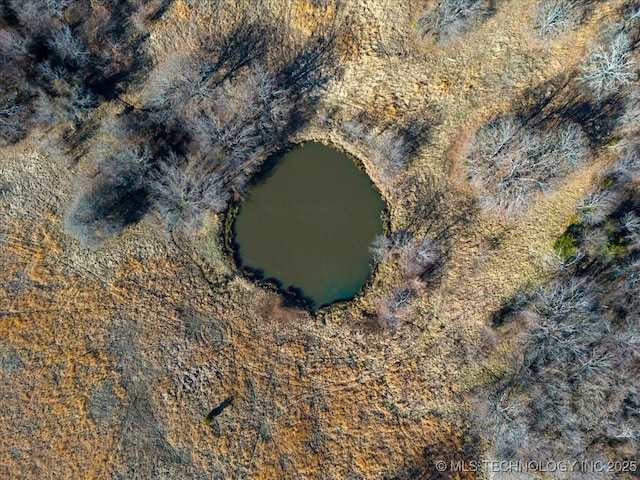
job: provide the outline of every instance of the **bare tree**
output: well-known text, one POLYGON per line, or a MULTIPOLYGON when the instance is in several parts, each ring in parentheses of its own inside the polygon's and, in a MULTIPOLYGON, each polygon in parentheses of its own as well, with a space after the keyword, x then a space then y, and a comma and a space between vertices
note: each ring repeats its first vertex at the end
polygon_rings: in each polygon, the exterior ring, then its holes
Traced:
POLYGON ((479 130, 473 143, 471 155, 467 158, 469 178, 479 191, 482 207, 488 211, 503 211, 509 213, 521 212, 526 206, 532 191, 544 184, 550 168, 546 158, 538 158, 542 140, 538 133, 518 128, 512 118, 491 122, 479 130))
POLYGON ((639 144, 638 139, 640 136, 640 87, 635 85, 629 88, 624 98, 624 112, 617 122, 617 130, 622 139, 621 144, 629 146, 628 150, 633 149, 637 149, 639 144))
POLYGON ((371 245, 370 250, 380 261, 385 261, 399 258, 412 249, 415 239, 415 235, 407 230, 399 230, 388 236, 382 234, 378 235, 371 245))
POLYGON ((563 126, 558 127, 558 129, 552 133, 550 141, 554 142, 553 146, 550 150, 551 159, 561 171, 567 166, 568 170, 572 170, 583 164, 590 154, 587 147, 587 140, 581 128, 576 123, 570 123, 563 126))
POLYGON ((369 248, 374 257, 375 260, 380 262, 387 261, 391 259, 394 253, 394 242, 390 238, 383 234, 378 234, 369 248))
POLYGON ((148 102, 148 107, 152 109, 159 122, 164 122, 170 118, 181 118, 191 105, 202 97, 211 97, 214 91, 205 84, 197 59, 182 55, 174 55, 165 59, 162 65, 155 70, 152 80, 153 89, 148 102))
POLYGON ((370 250, 377 261, 388 261, 396 259, 399 260, 403 273, 410 279, 423 276, 433 269, 441 259, 441 253, 435 241, 427 236, 420 238, 416 238, 414 234, 405 230, 400 230, 389 236, 381 234, 376 237, 371 246, 370 250))
POLYGON ((10 0, 10 3, 13 9, 17 12, 20 19, 24 21, 26 15, 29 14, 42 17, 52 17, 61 18, 69 7, 73 2, 73 0, 35 0, 31 1, 19 0, 10 0))
POLYGON ((478 192, 481 205, 486 212, 501 213, 514 215, 523 211, 529 206, 534 195, 539 192, 546 192, 556 179, 567 174, 587 159, 586 138, 579 127, 574 124, 556 127, 548 132, 529 127, 514 117, 502 117, 488 122, 479 129, 472 143, 466 161, 468 179, 478 192))
POLYGON ((401 261, 402 269, 405 276, 409 278, 422 278, 429 274, 437 265, 441 258, 441 253, 438 247, 433 240, 428 237, 425 237, 420 240, 413 241, 410 247, 402 254, 401 261))
POLYGON ((219 212, 225 209, 230 196, 219 174, 209 171, 201 164, 181 160, 174 154, 159 163, 158 170, 152 177, 149 183, 150 192, 154 195, 155 207, 161 216, 171 228, 178 226, 191 230, 197 229, 202 220, 202 216, 208 211, 219 212))
MULTIPOLYGON (((493 386, 495 396, 507 400, 500 403, 502 418, 494 423, 483 420, 483 433, 500 452, 526 458, 542 453, 546 456, 595 456, 599 450, 608 454, 607 460, 620 460, 622 451, 608 448, 614 443, 629 451, 638 449, 638 436, 628 428, 640 421, 638 389, 638 316, 640 309, 637 293, 640 282, 638 195, 636 180, 638 165, 636 143, 624 142, 616 164, 601 188, 587 197, 578 209, 578 217, 564 235, 573 237, 578 254, 565 264, 547 284, 539 287, 523 301, 515 302, 510 318, 518 320, 523 328, 517 352, 509 361, 510 368, 493 386), (521 443, 505 442, 508 426, 515 424, 521 426, 519 437, 530 440, 521 443), (515 403, 520 405, 516 411, 509 408, 515 403)), ((558 133, 558 142, 572 144, 573 132, 558 133)), ((487 418, 487 406, 479 409, 482 417, 487 418)), ((509 148, 511 141, 498 143, 509 148)), ((559 146, 555 150, 566 150, 559 146)))
POLYGON ((247 80, 248 85, 247 89, 253 93, 254 97, 252 110, 257 113, 258 121, 258 127, 263 136, 271 140, 279 139, 291 118, 293 104, 291 101, 292 93, 285 87, 280 84, 275 76, 270 73, 261 64, 255 65, 251 74, 247 80))
POLYGON ((70 122, 76 127, 80 127, 86 120, 99 103, 98 99, 91 90, 85 89, 82 85, 70 84, 60 81, 56 85, 58 95, 54 96, 43 94, 38 97, 36 101, 36 117, 40 122, 47 123, 53 122, 60 123, 70 122))
POLYGON ((14 29, 8 28, 3 28, 0 32, 0 57, 13 60, 24 57, 27 53, 26 43, 26 38, 14 29))
MULTIPOLYGON (((139 182, 131 175, 124 175, 119 183, 112 174, 101 174, 99 179, 89 182, 91 191, 112 186, 117 193, 105 195, 106 205, 92 203, 87 195, 80 195, 68 216, 70 230, 91 221, 92 210, 104 211, 117 203, 116 194, 142 196, 155 203, 156 209, 172 228, 178 225, 196 228, 205 213, 222 211, 233 194, 237 198, 245 192, 246 185, 265 158, 286 146, 287 137, 305 122, 328 72, 332 72, 334 32, 331 28, 302 41, 295 37, 288 38, 272 28, 266 18, 259 22, 247 16, 237 20, 230 30, 211 28, 187 57, 176 55, 167 59, 156 70, 145 108, 137 109, 130 105, 123 116, 131 126, 128 141, 132 143, 141 141, 154 146, 156 155, 139 182), (267 46, 280 48, 284 56, 267 55, 267 46)), ((36 69, 46 96, 38 102, 40 118, 53 119, 67 115, 77 123, 81 122, 92 105, 92 90, 84 88, 87 84, 96 85, 107 98, 118 93, 111 80, 121 78, 117 65, 130 66, 127 57, 111 64, 104 52, 94 48, 98 41, 108 40, 109 45, 130 40, 112 29, 102 29, 98 22, 73 27, 65 25, 47 38, 47 46, 57 54, 36 69), (100 72, 102 76, 95 77, 86 66, 100 72)), ((159 0, 154 2, 135 2, 126 8, 127 13, 138 8, 144 16, 147 10, 162 9, 167 1, 159 0)), ((119 205, 108 214, 113 220, 118 212, 132 216, 119 205)), ((100 214, 94 223, 99 227, 104 215, 100 214)), ((123 226, 114 220, 115 230, 123 226)), ((110 9, 103 18, 112 18, 110 9)), ((92 232, 84 232, 79 236, 86 237, 92 232)))
POLYGON ((391 183, 408 162, 409 156, 405 143, 399 136, 391 132, 386 132, 376 137, 371 136, 368 141, 371 147, 371 159, 378 169, 382 181, 386 183, 391 183))
MULTIPOLYGON (((533 296, 518 307, 515 316, 523 321, 526 332, 520 337, 519 355, 510 360, 511 370, 498 382, 494 396, 501 399, 492 416, 486 405, 478 410, 494 448, 505 454, 525 458, 538 455, 588 455, 612 441, 629 443, 629 448, 637 448, 636 440, 626 426, 639 420, 640 410, 632 411, 627 406, 637 388, 638 370, 633 366, 638 359, 637 284, 640 277, 636 250, 626 249, 626 262, 612 262, 600 248, 585 252, 586 261, 574 263, 561 270, 548 284, 538 288, 533 296), (534 441, 516 443, 504 441, 509 426, 514 424, 521 425, 520 438, 534 438, 534 441), (512 409, 514 403, 520 407, 512 409)), ((592 224, 583 224, 579 229, 604 236, 603 243, 609 241, 609 236, 638 230, 636 215, 630 212, 620 218, 618 231, 614 222, 602 220, 592 224)), ((622 196, 616 192, 616 209, 603 218, 610 220, 617 217, 622 196)), ((614 184, 616 189, 624 189, 620 184, 614 184)), ((616 452, 611 452, 611 459, 616 459, 616 452)), ((625 205, 634 205, 629 198, 625 205)))
POLYGON ((611 173, 613 177, 621 182, 628 182, 634 179, 640 171, 640 153, 635 146, 630 146, 629 148, 625 148, 620 152, 613 169, 611 173))
POLYGON ((349 140, 358 144, 366 150, 369 158, 376 168, 375 174, 380 182, 388 185, 393 183, 398 175, 408 164, 410 157, 408 147, 402 137, 398 132, 390 131, 382 131, 370 126, 366 126, 358 120, 343 122, 341 126, 343 132, 349 139, 349 140))
POLYGON ((34 1, 18 0, 10 0, 10 5, 21 25, 28 31, 29 36, 36 35, 47 35, 55 26, 55 18, 59 18, 67 6, 69 2, 65 1, 57 2, 49 0, 38 0, 34 1))
POLYGON ((577 23, 579 21, 577 8, 575 4, 566 0, 547 0, 537 6, 534 12, 534 33, 537 37, 546 38, 552 38, 560 34, 577 23))
POLYGON ((458 37, 463 35, 472 28, 475 23, 488 13, 489 9, 487 2, 483 0, 439 0, 435 8, 427 11, 417 23, 424 34, 433 36, 437 42, 445 44, 454 40, 458 37))
POLYGON ((603 99, 616 93, 623 87, 629 84, 636 79, 636 63, 632 56, 632 47, 625 31, 621 31, 614 35, 610 42, 605 45, 599 45, 588 57, 586 62, 582 67, 582 74, 579 80, 585 84, 594 94, 598 99, 603 99))
POLYGON ((640 217, 636 213, 632 212, 627 212, 620 220, 622 226, 626 232, 626 238, 630 243, 632 248, 636 248, 640 247, 640 217))
POLYGON ((24 119, 25 107, 15 103, 15 94, 7 94, 0 89, 0 147, 14 142, 21 138, 24 126, 25 126, 24 119))
POLYGON ((599 191, 589 195, 582 201, 577 211, 581 216, 584 223, 591 226, 599 224, 605 220, 618 203, 620 199, 618 194, 614 191, 608 191, 599 191))
POLYGON ((49 47, 53 50, 64 63, 77 67, 84 67, 88 62, 90 58, 90 53, 85 44, 76 38, 68 25, 65 25, 54 33, 47 43, 49 47))
POLYGON ((393 295, 383 300, 380 304, 377 318, 381 326, 391 328, 396 328, 407 322, 406 314, 406 310, 409 305, 409 303, 415 294, 414 290, 410 288, 399 288, 393 292, 393 295))
POLYGON ((4 85, 0 97, 0 104, 9 97, 20 113, 9 122, 6 108, 4 112, 4 142, 16 142, 31 128, 42 123, 61 122, 74 124, 74 130, 81 125, 102 98, 115 98, 122 85, 130 80, 135 66, 140 66, 145 57, 138 45, 143 41, 142 32, 136 32, 124 19, 135 7, 132 2, 103 2, 99 5, 86 5, 76 0, 9 0, 3 10, 3 26, 0 33, 0 84, 4 85))

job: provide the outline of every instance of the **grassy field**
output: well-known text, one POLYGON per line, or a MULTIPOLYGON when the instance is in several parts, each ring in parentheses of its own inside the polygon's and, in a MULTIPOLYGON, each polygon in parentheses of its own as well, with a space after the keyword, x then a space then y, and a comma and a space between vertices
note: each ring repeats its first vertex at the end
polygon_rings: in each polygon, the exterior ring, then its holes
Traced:
MULTIPOLYGON (((491 319, 518 293, 544 283, 557 272, 552 250, 586 196, 597 189, 619 154, 612 144, 638 135, 623 129, 596 132, 595 122, 606 130, 606 112, 579 120, 588 145, 584 163, 526 199, 527 208, 514 214, 483 209, 468 170, 477 130, 494 118, 516 115, 545 131, 555 127, 572 106, 594 96, 578 80, 590 53, 603 41, 609 24, 624 22, 631 2, 608 0, 585 6, 582 16, 560 33, 540 35, 535 29, 538 0, 482 1, 484 10, 466 26, 444 31, 424 26, 437 2, 376 0, 264 2, 199 2, 175 0, 144 25, 148 36, 140 48, 148 62, 139 78, 112 100, 102 99, 80 127, 63 122, 40 124, 0 149, 0 422, 0 478, 239 478, 406 479, 508 478, 494 472, 438 470, 436 462, 482 461, 491 450, 491 439, 478 428, 477 409, 518 353, 517 327, 495 328, 491 319), (69 234, 68 218, 84 188, 101 175, 99 162, 138 135, 150 144, 175 141, 175 128, 119 136, 128 114, 142 116, 153 110, 162 125, 190 125, 185 149, 198 158, 196 111, 212 108, 190 90, 182 103, 165 93, 212 53, 202 49, 242 26, 257 23, 273 29, 259 61, 269 73, 278 69, 292 77, 311 64, 315 70, 278 97, 278 119, 269 124, 271 143, 261 145, 247 170, 249 176, 273 150, 309 139, 331 143, 358 157, 388 203, 390 232, 406 231, 437 240, 443 260, 434 275, 407 275, 398 259, 379 263, 371 283, 354 301, 323 309, 315 316, 287 305, 277 293, 249 282, 235 267, 225 245, 225 207, 216 212, 208 206, 190 225, 170 225, 154 207, 101 242, 86 244, 69 234), (401 289, 411 289, 411 300, 395 312, 392 328, 381 321, 381 307, 401 289), (336 63, 316 62, 329 39, 336 63), (214 417, 207 415, 229 397, 234 401, 214 417)), ((212 95, 242 101, 240 83, 221 81, 212 95)), ((226 120, 241 108, 233 105, 218 116, 226 120)), ((241 186, 229 194, 231 202, 243 198, 241 186)))

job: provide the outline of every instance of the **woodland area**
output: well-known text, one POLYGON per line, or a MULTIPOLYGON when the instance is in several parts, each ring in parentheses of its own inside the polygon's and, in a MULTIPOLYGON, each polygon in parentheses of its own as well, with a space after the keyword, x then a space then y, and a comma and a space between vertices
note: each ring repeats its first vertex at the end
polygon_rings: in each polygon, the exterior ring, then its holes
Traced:
POLYGON ((178 0, 9 0, 0 5, 0 419, 6 431, 0 442, 0 478, 324 478, 434 479, 639 478, 640 470, 549 472, 453 471, 453 461, 601 461, 619 465, 640 462, 640 60, 640 3, 626 0, 409 0, 317 0, 249 2, 178 0), (357 157, 388 205, 384 231, 370 247, 375 262, 369 283, 354 300, 331 305, 313 314, 290 303, 277 292, 249 281, 233 262, 228 227, 235 209, 268 159, 308 139, 333 145, 357 157))

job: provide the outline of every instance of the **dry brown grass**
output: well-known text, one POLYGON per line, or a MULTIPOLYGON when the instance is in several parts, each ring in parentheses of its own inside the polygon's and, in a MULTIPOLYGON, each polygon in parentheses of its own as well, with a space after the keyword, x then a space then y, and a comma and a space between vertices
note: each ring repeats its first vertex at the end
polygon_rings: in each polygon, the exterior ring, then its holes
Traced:
MULTIPOLYGON (((453 239, 452 259, 441 282, 430 286, 414 303, 411 323, 393 331, 378 328, 370 317, 397 275, 383 264, 372 286, 354 302, 321 311, 317 318, 283 305, 277 294, 259 288, 238 275, 223 253, 219 238, 222 219, 212 219, 198 236, 169 238, 150 217, 127 229, 123 235, 95 251, 84 251, 62 232, 61 217, 72 191, 71 172, 87 165, 73 166, 66 154, 32 138, 4 151, 0 174, 12 184, 12 191, 0 197, 0 267, 6 288, 0 291, 0 423, 0 478, 474 478, 473 473, 437 475, 429 461, 478 460, 480 446, 470 434, 465 394, 501 370, 506 345, 495 345, 486 325, 491 314, 527 282, 540 280, 548 273, 543 260, 608 157, 601 151, 593 165, 567 178, 551 196, 541 199, 517 222, 479 215, 453 239), (207 425, 206 414, 230 395, 234 404, 207 425), (184 321, 186 309, 200 319, 184 321)), ((293 140, 316 139, 332 142, 359 156, 374 179, 377 173, 358 145, 349 143, 335 126, 365 111, 385 119, 432 118, 431 141, 423 146, 406 174, 424 180, 430 176, 450 192, 452 212, 473 194, 460 175, 460 162, 477 127, 494 116, 515 109, 527 90, 574 71, 605 18, 611 17, 622 0, 602 1, 587 22, 548 45, 532 38, 530 16, 535 0, 500 1, 497 13, 447 49, 425 43, 411 28, 419 2, 352 0, 338 16, 350 25, 339 39, 345 76, 329 84, 318 113, 337 112, 329 123, 314 122, 293 140)), ((149 49, 159 69, 172 54, 190 52, 212 22, 230 26, 240 7, 208 12, 203 3, 177 0, 153 28, 149 49)), ((256 14, 287 23, 295 34, 307 35, 335 14, 308 1, 269 2, 256 14)), ((379 185, 389 203, 392 225, 402 225, 407 216, 397 191, 410 200, 414 192, 402 190, 403 178, 396 185, 379 185)), ((153 86, 126 93, 127 101, 139 106, 153 86)), ((112 116, 116 107, 106 105, 96 115, 112 116)))

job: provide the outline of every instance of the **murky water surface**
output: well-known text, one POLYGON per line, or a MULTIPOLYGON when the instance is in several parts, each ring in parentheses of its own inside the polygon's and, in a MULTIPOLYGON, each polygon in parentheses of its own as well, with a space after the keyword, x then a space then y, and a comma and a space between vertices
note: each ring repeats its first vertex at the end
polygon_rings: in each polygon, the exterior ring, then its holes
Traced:
POLYGON ((286 289, 291 286, 299 289, 305 297, 313 302, 316 308, 334 301, 353 297, 368 280, 372 258, 368 248, 375 236, 382 232, 381 214, 385 204, 368 177, 359 170, 348 156, 323 144, 308 142, 285 154, 256 185, 252 186, 248 196, 241 206, 234 223, 234 239, 238 247, 238 258, 241 266, 258 270, 265 279, 275 279, 286 289))

